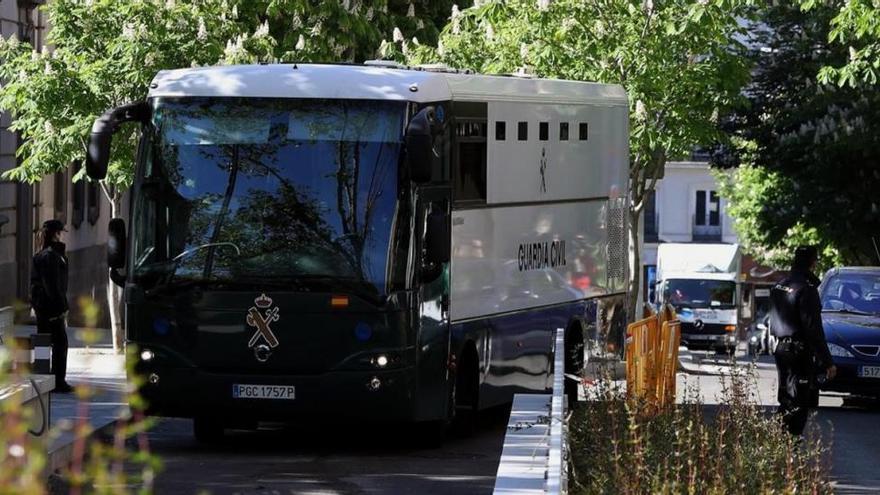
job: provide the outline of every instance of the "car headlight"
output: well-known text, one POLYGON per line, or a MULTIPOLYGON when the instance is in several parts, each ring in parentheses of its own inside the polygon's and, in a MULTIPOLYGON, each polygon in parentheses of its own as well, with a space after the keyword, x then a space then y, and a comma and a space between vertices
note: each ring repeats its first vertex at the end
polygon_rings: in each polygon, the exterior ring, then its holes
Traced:
POLYGON ((842 346, 837 344, 831 343, 827 344, 831 355, 835 357, 843 357, 852 358, 855 356, 851 352, 842 346))

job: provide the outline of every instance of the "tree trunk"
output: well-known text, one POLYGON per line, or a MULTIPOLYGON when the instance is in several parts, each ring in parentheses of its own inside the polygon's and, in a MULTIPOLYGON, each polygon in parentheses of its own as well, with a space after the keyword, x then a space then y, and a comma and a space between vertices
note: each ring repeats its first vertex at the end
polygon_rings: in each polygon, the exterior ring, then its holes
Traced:
POLYGON ((641 290, 641 249, 639 243, 640 210, 630 207, 629 212, 630 218, 628 229, 628 234, 629 254, 628 258, 629 264, 629 279, 627 297, 627 316, 629 322, 633 322, 641 318, 641 308, 638 308, 638 297, 641 290))
MULTIPOLYGON (((110 319, 113 348, 117 353, 122 353, 124 349, 124 331, 121 304, 122 289, 110 279, 108 269, 107 302, 110 319)), ((117 218, 121 205, 121 198, 119 193, 114 191, 112 194, 108 194, 108 198, 111 206, 111 218, 117 218)))

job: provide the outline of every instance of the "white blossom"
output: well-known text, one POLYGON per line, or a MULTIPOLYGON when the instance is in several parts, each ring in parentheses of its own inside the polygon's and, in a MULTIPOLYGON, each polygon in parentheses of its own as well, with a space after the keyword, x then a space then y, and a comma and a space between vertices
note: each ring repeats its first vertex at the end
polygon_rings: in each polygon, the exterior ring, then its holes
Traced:
POLYGON ((310 31, 311 36, 316 36, 314 37, 320 36, 320 35, 322 31, 322 22, 318 21, 312 28, 310 31))
POLYGON ((520 56, 523 61, 526 61, 529 55, 529 46, 525 43, 521 43, 520 50, 520 56))
POLYGON ((415 18, 415 7, 413 3, 410 3, 408 9, 407 13, 407 17, 413 18, 414 16, 415 18))
POLYGON ((540 10, 545 10, 550 7, 549 6, 551 2, 551 0, 537 0, 537 8, 540 10))
POLYGON ((145 57, 144 61, 144 65, 148 67, 154 66, 155 62, 155 55, 153 52, 149 52, 145 57))
POLYGON ((341 0, 341 6, 347 11, 349 11, 351 6, 351 4, 350 0, 341 0))
POLYGON ((653 0, 644 0, 643 5, 643 9, 647 14, 651 14, 652 13, 654 9, 654 5, 653 0))
POLYGON ((292 29, 297 30, 301 28, 303 24, 302 21, 301 17, 297 14, 296 13, 293 17, 292 22, 292 29))
POLYGON ((295 50, 300 50, 304 49, 305 45, 305 39, 304 37, 301 33, 295 46, 295 50))
POLYGON ((419 46, 420 44, 420 43, 417 37, 413 37, 412 40, 413 45, 419 46))
POLYGON ((234 5, 231 12, 231 18, 234 20, 238 19, 238 10, 237 5, 234 5))
POLYGON ((491 24, 487 23, 485 32, 487 40, 492 41, 494 41, 495 37, 495 32, 493 27, 491 24))
POLYGON ((33 50, 31 53, 31 57, 32 61, 35 61, 40 59, 41 57, 40 52, 33 50))
POLYGON ((268 36, 269 32, 269 29, 268 20, 262 23, 257 29, 254 34, 254 37, 261 37, 268 36))
POLYGON ((642 100, 637 100, 635 106, 635 116, 637 120, 644 121, 647 116, 647 112, 644 104, 642 100))
POLYGON ((54 70, 52 67, 51 63, 48 61, 46 61, 44 67, 44 74, 46 75, 50 75, 54 74, 54 70))
POLYGON ((44 120, 44 132, 49 135, 55 134, 54 133, 55 129, 54 128, 50 121, 46 120, 45 122, 44 120))
POLYGON ((418 29, 421 30, 425 28, 424 21, 420 18, 419 18, 416 23, 418 29))
POLYGON ((16 48, 19 44, 19 42, 18 37, 16 33, 12 33, 9 37, 6 42, 10 48, 16 48))
POLYGON ((49 48, 48 45, 43 45, 41 51, 41 56, 45 58, 50 56, 49 48))
POLYGON ((374 10, 372 6, 367 9, 365 16, 368 21, 371 21, 373 18, 374 14, 374 10))
POLYGON ((561 26, 562 24, 562 27, 563 31, 568 32, 572 30, 576 27, 577 23, 577 22, 574 18, 568 17, 563 20, 561 26))
POLYGON ((383 39, 380 44, 379 51, 379 55, 380 59, 385 59, 388 55, 390 48, 390 43, 386 40, 383 39))
POLYGON ((125 23, 123 26, 122 33, 122 37, 127 39, 131 39, 134 38, 135 32, 134 26, 133 25, 129 23, 125 23))
POLYGON ((451 11, 451 18, 454 19, 458 18, 461 14, 461 12, 457 4, 453 4, 451 11))
POLYGON ((200 41, 205 41, 207 38, 207 31, 204 19, 200 16, 198 19, 198 26, 197 39, 200 41))
POLYGON ((176 3, 176 1, 174 0, 166 0, 166 4, 165 2, 166 8, 171 8, 175 7, 176 3))
POLYGON ((438 43, 437 47, 437 51, 438 55, 442 56, 445 55, 445 47, 442 40, 439 40, 438 43))
POLYGON ((404 41, 404 37, 401 31, 398 27, 395 27, 393 33, 393 42, 397 43, 400 42, 404 41))
POLYGON ((849 55, 850 61, 855 61, 858 57, 858 53, 856 49, 850 45, 849 50, 849 55))

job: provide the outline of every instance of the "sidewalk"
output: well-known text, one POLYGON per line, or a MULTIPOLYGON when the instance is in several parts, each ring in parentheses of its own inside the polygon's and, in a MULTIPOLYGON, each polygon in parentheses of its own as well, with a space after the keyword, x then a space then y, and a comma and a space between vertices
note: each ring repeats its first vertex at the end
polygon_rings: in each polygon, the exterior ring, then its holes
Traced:
MULTIPOLYGON (((86 400, 80 401, 76 394, 50 394, 51 414, 50 430, 60 434, 51 441, 48 449, 47 472, 51 473, 69 463, 75 454, 73 427, 83 421, 87 421, 94 437, 112 432, 118 418, 127 413, 127 405, 124 401, 125 396, 126 380, 124 356, 113 351, 109 329, 96 329, 98 339, 87 346, 83 341, 83 329, 72 327, 68 329, 69 344, 67 374, 68 383, 76 387, 85 387, 93 391, 86 400)), ((34 326, 23 325, 14 327, 15 336, 26 336, 37 331, 34 326)))

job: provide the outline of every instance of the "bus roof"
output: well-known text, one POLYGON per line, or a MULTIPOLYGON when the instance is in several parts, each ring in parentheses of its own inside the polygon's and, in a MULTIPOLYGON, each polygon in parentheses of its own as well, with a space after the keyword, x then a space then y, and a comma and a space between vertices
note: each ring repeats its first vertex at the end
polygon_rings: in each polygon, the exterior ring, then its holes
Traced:
POLYGON ((627 97, 621 86, 572 81, 534 78, 495 76, 359 65, 293 64, 266 64, 262 65, 236 65, 205 67, 159 71, 150 86, 148 97, 245 97, 355 99, 410 101, 420 103, 454 100, 463 101, 507 101, 582 104, 627 105, 627 97))

